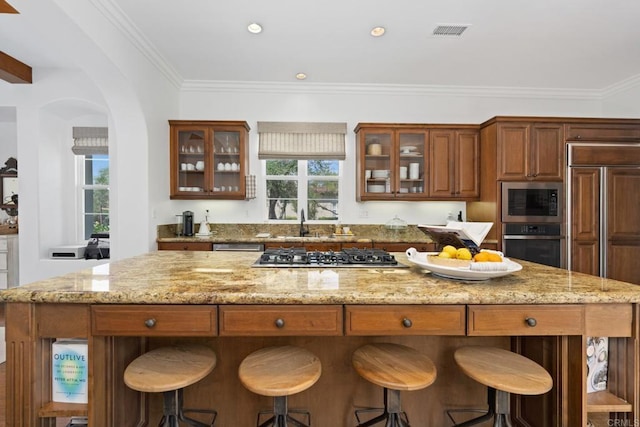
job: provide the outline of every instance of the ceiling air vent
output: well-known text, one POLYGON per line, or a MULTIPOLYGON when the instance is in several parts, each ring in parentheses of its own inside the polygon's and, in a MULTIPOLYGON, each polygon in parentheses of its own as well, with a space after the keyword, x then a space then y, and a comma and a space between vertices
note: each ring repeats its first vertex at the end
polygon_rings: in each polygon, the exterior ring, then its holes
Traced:
POLYGON ((470 26, 468 25, 447 24, 443 24, 437 26, 433 31, 433 36, 461 36, 464 31, 470 26))

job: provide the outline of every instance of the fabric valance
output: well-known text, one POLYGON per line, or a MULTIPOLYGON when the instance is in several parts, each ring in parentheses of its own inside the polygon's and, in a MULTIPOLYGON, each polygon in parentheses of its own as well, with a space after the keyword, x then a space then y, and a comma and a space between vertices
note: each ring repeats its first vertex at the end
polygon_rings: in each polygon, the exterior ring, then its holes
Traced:
POLYGON ((289 159, 334 160, 344 160, 346 156, 345 147, 345 137, 347 130, 346 123, 321 123, 299 122, 258 122, 259 144, 259 150, 258 155, 260 159, 289 159))
POLYGON ((108 128, 104 127, 73 127, 73 134, 74 144, 72 148, 73 154, 79 155, 108 154, 108 128))

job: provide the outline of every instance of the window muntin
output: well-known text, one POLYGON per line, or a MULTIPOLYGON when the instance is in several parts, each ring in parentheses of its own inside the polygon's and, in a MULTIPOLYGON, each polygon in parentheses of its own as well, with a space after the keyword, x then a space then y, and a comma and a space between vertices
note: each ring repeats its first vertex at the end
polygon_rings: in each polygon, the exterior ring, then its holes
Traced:
POLYGON ((265 160, 266 174, 266 188, 267 218, 275 221, 298 220, 301 208, 305 209, 305 216, 306 220, 323 221, 337 221, 339 217, 339 184, 341 165, 340 160, 265 160))
POLYGON ((109 155, 95 154, 81 156, 80 168, 81 178, 79 187, 80 191, 81 209, 80 234, 84 240, 90 239, 91 234, 98 233, 109 233, 109 155))

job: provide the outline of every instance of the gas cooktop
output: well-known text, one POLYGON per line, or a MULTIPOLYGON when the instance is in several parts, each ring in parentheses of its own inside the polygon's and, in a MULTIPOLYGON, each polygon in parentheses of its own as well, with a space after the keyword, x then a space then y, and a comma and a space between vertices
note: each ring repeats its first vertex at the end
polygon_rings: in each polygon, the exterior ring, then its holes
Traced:
POLYGON ((408 266, 397 261, 394 256, 386 251, 379 249, 362 249, 352 248, 339 251, 306 251, 305 248, 274 248, 267 249, 253 265, 253 267, 327 267, 338 268, 373 267, 380 268, 384 267, 403 268, 408 266))

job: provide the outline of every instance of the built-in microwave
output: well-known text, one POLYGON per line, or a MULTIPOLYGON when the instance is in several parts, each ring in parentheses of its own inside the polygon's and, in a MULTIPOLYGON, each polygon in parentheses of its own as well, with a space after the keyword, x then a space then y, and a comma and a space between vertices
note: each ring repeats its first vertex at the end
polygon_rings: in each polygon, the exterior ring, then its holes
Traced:
POLYGON ((563 184, 559 182, 502 182, 502 223, 519 222, 534 223, 563 222, 563 184))

